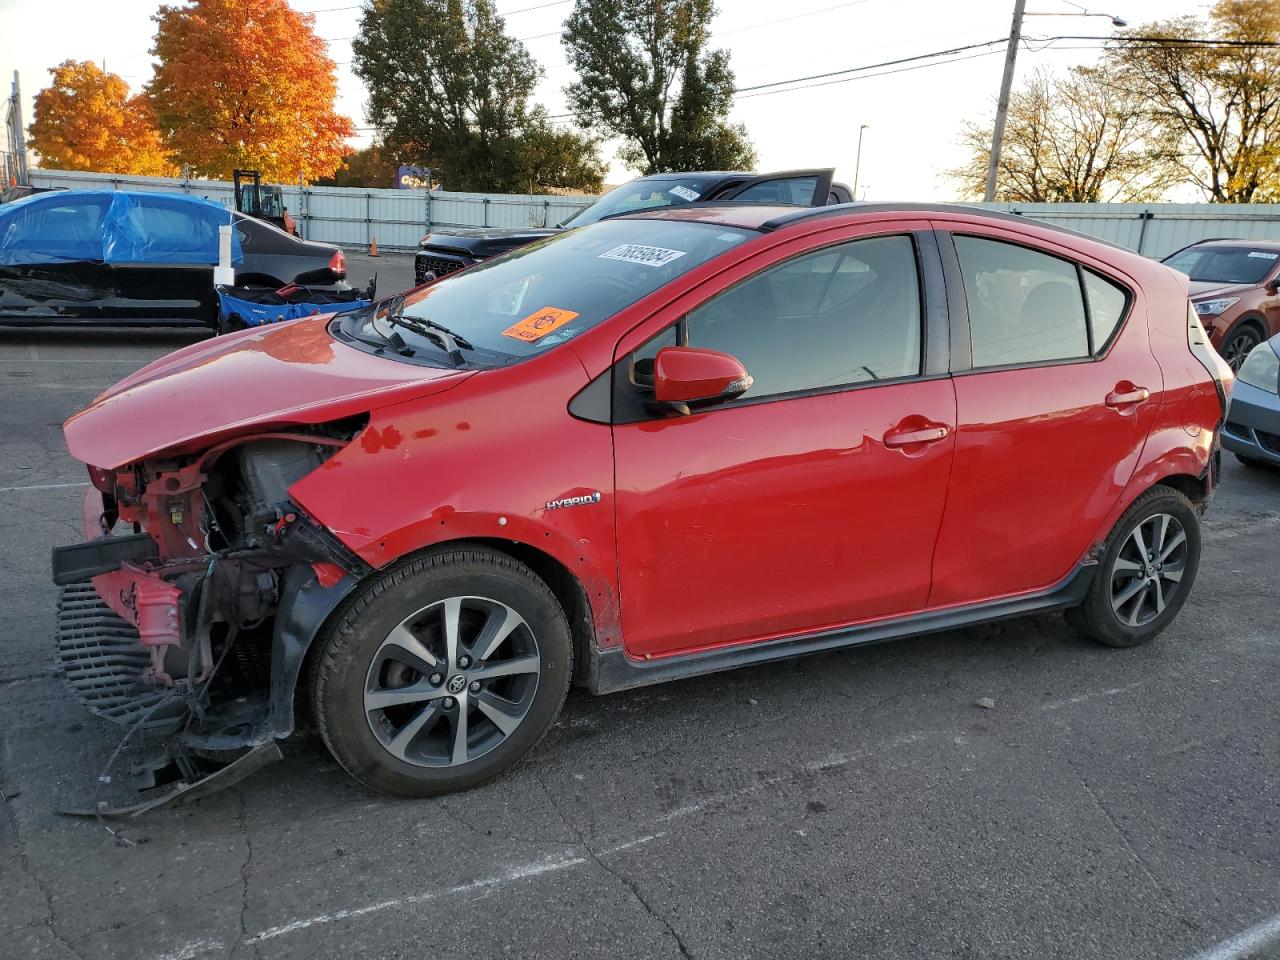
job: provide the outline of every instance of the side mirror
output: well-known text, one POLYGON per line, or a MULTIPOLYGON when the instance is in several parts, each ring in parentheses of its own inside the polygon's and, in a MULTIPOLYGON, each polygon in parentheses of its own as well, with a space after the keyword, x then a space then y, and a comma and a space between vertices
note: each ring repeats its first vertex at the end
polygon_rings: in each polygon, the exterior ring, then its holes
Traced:
POLYGON ((1274 295, 1280 292, 1280 276, 1274 277, 1264 285, 1264 290, 1268 295, 1274 295))
POLYGON ((658 351, 654 363, 654 398, 656 402, 671 405, 688 414, 690 404, 718 402, 732 399, 742 394, 752 386, 753 380, 739 360, 731 355, 718 351, 693 347, 666 347, 658 351))

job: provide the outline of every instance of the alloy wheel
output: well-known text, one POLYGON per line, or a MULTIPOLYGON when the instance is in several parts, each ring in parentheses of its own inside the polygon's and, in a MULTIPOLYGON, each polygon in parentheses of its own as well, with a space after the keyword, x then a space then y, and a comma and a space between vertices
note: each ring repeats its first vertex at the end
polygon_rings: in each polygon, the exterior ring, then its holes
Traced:
POLYGON ((1123 543, 1114 560, 1111 572, 1111 597, 1112 609, 1119 620, 1130 627, 1139 627, 1150 623, 1163 613, 1179 591, 1186 568, 1188 544, 1187 535, 1181 523, 1169 513, 1158 513, 1140 521, 1123 543))
POLYGON ((374 653, 367 674, 363 697, 366 718, 378 742, 397 759, 421 767, 453 767, 472 761, 496 748, 518 728, 532 706, 542 665, 537 640, 527 623, 514 609, 498 601, 480 597, 460 596, 438 601, 419 609, 392 629, 374 653))
POLYGON ((1222 355, 1233 372, 1238 372, 1249 352, 1261 342, 1257 333, 1248 326, 1233 334, 1225 347, 1222 355))

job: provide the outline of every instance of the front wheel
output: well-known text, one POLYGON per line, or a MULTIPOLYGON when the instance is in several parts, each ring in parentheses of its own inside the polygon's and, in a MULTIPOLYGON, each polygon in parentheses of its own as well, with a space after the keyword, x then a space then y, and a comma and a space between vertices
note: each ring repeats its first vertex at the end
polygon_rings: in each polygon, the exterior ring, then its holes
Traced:
POLYGON ((1263 338, 1259 331, 1249 321, 1239 324, 1226 335, 1222 352, 1222 356, 1234 373, 1238 372, 1250 352, 1261 343, 1263 338))
POLYGON ((386 572, 368 584, 327 633, 316 672, 314 695, 317 724, 327 747, 347 772, 370 787, 400 796, 422 797, 473 787, 498 775, 526 754, 548 730, 564 702, 572 670, 572 646, 567 619, 553 593, 528 567, 497 551, 474 546, 431 554, 386 572))
POLYGON ((1158 486, 1140 496, 1121 518, 1107 540, 1100 568, 1082 604, 1066 612, 1069 623, 1082 635, 1113 647, 1133 647, 1150 641, 1172 621, 1188 597, 1197 573, 1201 546, 1200 517, 1187 497, 1172 488, 1158 486))

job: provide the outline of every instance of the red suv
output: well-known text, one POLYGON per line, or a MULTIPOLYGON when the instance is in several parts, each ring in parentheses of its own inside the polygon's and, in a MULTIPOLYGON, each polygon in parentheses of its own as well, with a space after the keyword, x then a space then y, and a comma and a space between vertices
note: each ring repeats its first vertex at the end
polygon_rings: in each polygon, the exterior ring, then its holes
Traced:
POLYGON ((71 681, 99 714, 171 735, 171 752, 198 757, 269 743, 294 731, 297 704, 308 704, 333 755, 357 779, 392 794, 423 795, 472 786, 511 766, 546 733, 574 681, 597 693, 1037 611, 1062 610, 1081 633, 1114 647, 1142 644, 1166 627, 1187 599, 1199 564, 1200 518, 1217 482, 1218 432, 1232 378, 1188 306, 1186 276, 1124 250, 1027 220, 958 207, 864 204, 801 210, 752 206, 673 209, 602 221, 531 245, 362 312, 245 331, 177 351, 122 381, 65 424, 70 452, 90 466, 86 543, 55 550, 55 580, 65 585, 58 653, 71 681))

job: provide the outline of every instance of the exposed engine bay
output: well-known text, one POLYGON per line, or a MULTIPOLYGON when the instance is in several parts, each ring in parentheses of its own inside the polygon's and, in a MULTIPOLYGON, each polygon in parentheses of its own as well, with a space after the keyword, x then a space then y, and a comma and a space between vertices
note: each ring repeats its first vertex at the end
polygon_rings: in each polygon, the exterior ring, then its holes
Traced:
POLYGON ((325 463, 362 429, 364 416, 322 425, 284 428, 226 440, 196 455, 143 460, 111 471, 91 466, 85 515, 88 543, 54 549, 54 580, 64 588, 59 606, 58 657, 78 697, 100 716, 167 741, 162 755, 140 772, 142 788, 178 781, 191 785, 219 766, 293 731, 293 697, 302 656, 295 648, 291 662, 272 663, 289 647, 288 632, 277 621, 285 598, 303 588, 326 597, 318 606, 327 613, 368 566, 289 500, 288 487, 325 463))

